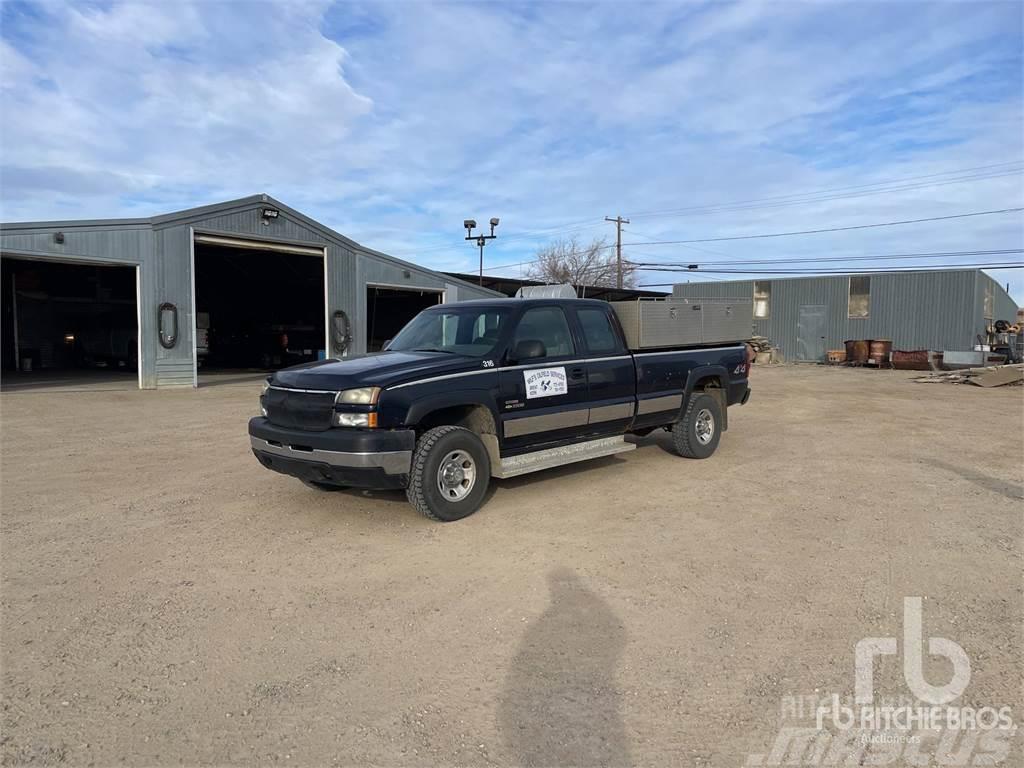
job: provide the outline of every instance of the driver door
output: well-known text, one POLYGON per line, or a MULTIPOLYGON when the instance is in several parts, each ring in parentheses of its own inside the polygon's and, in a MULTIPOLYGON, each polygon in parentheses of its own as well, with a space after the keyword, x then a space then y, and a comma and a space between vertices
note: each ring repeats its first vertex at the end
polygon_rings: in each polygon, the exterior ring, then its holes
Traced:
POLYGON ((513 453, 520 453, 576 437, 585 431, 588 420, 588 391, 586 366, 577 350, 577 343, 566 312, 556 305, 529 308, 522 314, 512 335, 508 354, 499 372, 499 387, 498 406, 501 418, 501 436, 503 449, 513 453), (515 359, 515 351, 521 341, 539 341, 543 346, 543 356, 522 360, 515 359))

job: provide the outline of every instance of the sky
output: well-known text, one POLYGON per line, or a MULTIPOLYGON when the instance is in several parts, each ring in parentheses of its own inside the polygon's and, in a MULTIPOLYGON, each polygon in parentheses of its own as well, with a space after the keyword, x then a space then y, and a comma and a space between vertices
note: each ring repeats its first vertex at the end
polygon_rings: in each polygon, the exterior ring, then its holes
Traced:
MULTIPOLYGON (((477 250, 464 240, 463 219, 499 217, 498 238, 485 247, 485 273, 518 277, 537 249, 556 237, 615 237, 604 216, 626 216, 624 257, 646 263, 698 263, 703 269, 783 269, 732 263, 789 258, 834 260, 816 265, 830 268, 1021 262, 1021 254, 878 260, 869 256, 1024 249, 1024 217, 1020 211, 800 236, 679 244, 651 244, 854 226, 1024 207, 1024 4, 1017 2, 470 3, 188 2, 117 3, 5 2, 0 9, 0 221, 147 216, 265 192, 365 245, 437 269, 476 272, 477 250)), ((992 269, 991 273, 1024 305, 1024 270, 992 269)), ((640 284, 672 282, 698 276, 651 271, 640 273, 640 284)), ((735 277, 707 270, 708 279, 735 277)))

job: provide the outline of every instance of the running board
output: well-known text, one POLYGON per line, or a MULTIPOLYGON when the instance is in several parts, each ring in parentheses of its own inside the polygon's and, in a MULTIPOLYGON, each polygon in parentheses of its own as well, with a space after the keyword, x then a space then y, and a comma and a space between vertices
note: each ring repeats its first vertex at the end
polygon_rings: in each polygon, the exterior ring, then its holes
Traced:
POLYGON ((630 451, 636 448, 635 443, 626 443, 623 436, 604 438, 508 457, 501 460, 500 467, 491 473, 498 478, 508 478, 586 460, 613 455, 630 451))

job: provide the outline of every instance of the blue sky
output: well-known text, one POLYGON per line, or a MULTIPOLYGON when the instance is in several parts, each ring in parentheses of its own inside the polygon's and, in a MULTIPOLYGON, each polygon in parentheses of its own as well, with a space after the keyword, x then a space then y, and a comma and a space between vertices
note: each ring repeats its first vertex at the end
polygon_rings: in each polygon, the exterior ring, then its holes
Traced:
MULTIPOLYGON (((554 236, 613 236, 603 216, 627 215, 626 257, 644 261, 688 262, 1024 248, 1024 217, 1017 213, 821 235, 683 246, 639 245, 646 242, 847 226, 1024 206, 1023 5, 1017 2, 527 3, 64 3, 0 3, 2 86, 0 219, 15 220, 149 215, 265 191, 371 247, 441 269, 473 271, 477 254, 463 239, 462 219, 500 216, 499 239, 486 248, 488 265, 517 264, 554 236)), ((1024 270, 991 271, 1024 303, 1024 270)), ((672 277, 651 272, 640 282, 664 282, 672 277)), ((518 276, 521 266, 496 271, 518 276)))

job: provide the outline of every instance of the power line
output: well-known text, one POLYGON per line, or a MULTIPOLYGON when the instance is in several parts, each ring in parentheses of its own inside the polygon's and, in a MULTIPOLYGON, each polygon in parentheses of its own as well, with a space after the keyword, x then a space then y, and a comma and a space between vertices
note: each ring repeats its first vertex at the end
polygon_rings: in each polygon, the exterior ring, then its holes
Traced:
MULTIPOLYGON (((764 197, 723 203, 635 213, 631 213, 631 217, 640 218, 686 214, 691 213, 698 215, 703 212, 712 213, 734 209, 744 206, 760 207, 756 204, 777 202, 784 205, 802 202, 819 202, 818 196, 869 189, 875 187, 889 187, 944 176, 952 176, 956 178, 923 184, 911 184, 909 188, 921 188, 993 178, 1021 173, 1021 169, 1006 166, 1021 166, 1020 160, 992 164, 972 167, 931 174, 856 185, 764 197)), ((856 197, 865 194, 879 194, 891 191, 903 191, 903 187, 894 187, 890 189, 882 189, 865 192, 856 192, 849 196, 856 197)), ((822 201, 837 198, 825 197, 822 201)))
POLYGON ((832 270, 814 269, 748 270, 713 269, 709 270, 690 270, 674 268, 666 268, 646 269, 642 271, 668 272, 693 275, 704 274, 772 275, 781 274, 866 274, 900 272, 941 271, 954 268, 1003 269, 1024 269, 1024 264, 1017 262, 998 262, 994 263, 980 262, 968 263, 931 265, 910 265, 896 268, 886 267, 875 269, 870 268, 853 270, 847 269, 836 269, 832 270))
MULTIPOLYGON (((900 269, 861 270, 853 272, 849 271, 815 271, 811 270, 804 272, 737 272, 734 274, 761 276, 759 275, 770 276, 780 274, 793 274, 799 276, 830 275, 836 274, 841 275, 847 274, 862 275, 923 272, 941 272, 948 268, 1003 269, 1024 269, 1024 264, 1015 263, 1010 265, 1000 264, 972 264, 948 265, 926 268, 907 267, 900 269)), ((673 283, 643 283, 636 287, 643 288, 669 287, 679 284, 677 281, 673 283)), ((709 280, 739 282, 743 278, 714 278, 707 276, 709 280)), ((723 274, 725 271, 717 271, 717 274, 723 274)), ((689 274, 702 274, 690 272, 689 274)))
MULTIPOLYGON (((1019 212, 1024 210, 1023 207, 1012 208, 924 218, 919 219, 858 225, 779 233, 772 233, 676 241, 654 241, 639 243, 624 243, 625 246, 682 245, 697 243, 759 239, 854 230, 941 221, 988 215, 1019 212)), ((514 263, 485 267, 491 271, 537 263, 538 259, 530 259, 514 263)), ((599 250, 617 247, 614 243, 596 247, 599 250)), ((582 252, 573 251, 570 256, 582 252)))
MULTIPOLYGON (((822 202, 835 198, 796 200, 790 198, 805 198, 850 190, 856 190, 984 171, 990 172, 910 187, 914 189, 993 178, 1020 173, 1022 170, 993 170, 1010 166, 1021 165, 1021 161, 1006 161, 999 163, 977 166, 930 174, 808 192, 802 192, 702 206, 635 213, 630 215, 639 218, 692 212, 697 215, 731 211, 755 209, 759 207, 776 207, 775 205, 761 206, 751 204, 779 201, 779 205, 822 202)), ((533 239, 558 232, 582 232, 602 225, 602 219, 588 219, 573 223, 525 231, 503 238, 506 243, 533 239)), ((393 255, 423 254, 448 250, 453 246, 439 245, 425 248, 413 248, 389 252, 393 255)), ((900 188, 874 190, 863 194, 879 194, 904 190, 900 188)), ((850 197, 862 196, 856 193, 850 197)))
MULTIPOLYGON (((774 264, 836 262, 874 260, 893 260, 919 258, 943 258, 973 256, 986 256, 1016 254, 1024 253, 1024 249, 1011 249, 935 252, 826 257, 797 257, 774 259, 761 259, 700 262, 699 269, 711 266, 731 266, 749 264, 753 265, 774 264)), ((677 262, 642 262, 630 261, 633 265, 641 268, 652 267, 689 267, 689 263, 677 262)), ((642 256, 647 254, 637 254, 642 256)))
POLYGON ((907 191, 912 191, 967 182, 993 179, 1022 174, 1024 169, 1017 169, 1004 172, 973 175, 937 182, 910 184, 899 186, 893 186, 880 189, 831 195, 799 198, 770 203, 754 204, 740 204, 690 209, 675 214, 660 214, 661 216, 684 217, 710 215, 723 213, 777 208, 859 198, 876 195, 907 191))
MULTIPOLYGON (((724 252, 695 246, 693 245, 684 245, 685 248, 696 251, 721 256, 728 257, 731 255, 724 252)), ((624 230, 629 234, 643 238, 646 242, 656 242, 657 238, 638 233, 631 229, 624 230)))
POLYGON ((957 219, 980 216, 1019 212, 1024 210, 1022 207, 1002 209, 926 218, 850 226, 786 232, 685 240, 665 241, 656 241, 641 243, 626 243, 625 245, 639 245, 646 247, 653 245, 682 245, 692 243, 718 242, 781 237, 856 230, 957 219))
MULTIPOLYGON (((504 243, 514 242, 533 239, 558 233, 575 233, 593 229, 599 226, 603 226, 603 221, 599 219, 593 219, 558 227, 545 228, 534 230, 524 230, 517 234, 502 238, 504 243)), ((450 249, 449 245, 440 245, 427 248, 413 249, 408 249, 400 251, 389 251, 393 255, 398 256, 403 255, 428 253, 450 249)))

